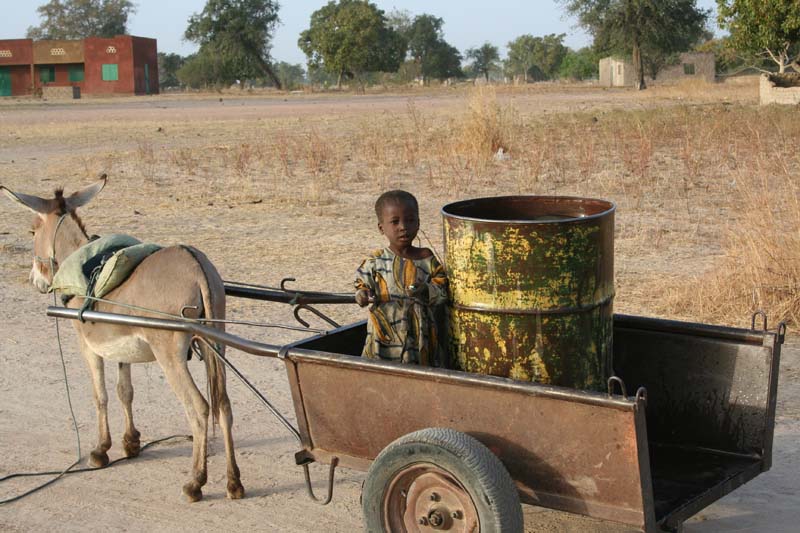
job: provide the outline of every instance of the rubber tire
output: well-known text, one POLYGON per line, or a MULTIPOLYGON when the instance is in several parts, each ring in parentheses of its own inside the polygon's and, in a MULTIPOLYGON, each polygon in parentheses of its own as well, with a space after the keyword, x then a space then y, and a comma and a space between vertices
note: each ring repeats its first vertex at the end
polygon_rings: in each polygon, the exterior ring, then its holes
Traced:
POLYGON ((516 486, 501 461, 485 446, 473 437, 452 429, 444 428, 427 428, 404 436, 389 444, 372 463, 362 490, 362 506, 366 529, 369 533, 383 533, 383 501, 386 490, 395 475, 407 466, 417 463, 432 463, 447 471, 460 482, 469 494, 477 510, 481 533, 520 533, 524 530, 522 510, 516 486))

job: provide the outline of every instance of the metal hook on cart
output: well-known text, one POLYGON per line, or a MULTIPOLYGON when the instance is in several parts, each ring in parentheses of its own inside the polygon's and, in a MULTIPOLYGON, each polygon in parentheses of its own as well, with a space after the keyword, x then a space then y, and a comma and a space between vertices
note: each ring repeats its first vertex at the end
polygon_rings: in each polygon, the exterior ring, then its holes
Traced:
POLYGON ((778 325, 777 329, 778 341, 781 344, 783 344, 785 340, 785 336, 787 331, 787 326, 785 321, 781 321, 778 325))
POLYGON ((756 330, 756 319, 758 316, 762 316, 762 327, 763 331, 767 331, 767 317, 766 313, 762 310, 757 310, 752 314, 751 319, 751 330, 756 330))
POLYGON ((635 394, 635 400, 637 405, 641 402, 642 405, 647 406, 647 389, 644 387, 639 387, 635 394))
POLYGON ((612 397, 614 393, 614 383, 618 384, 620 388, 622 396, 627 399, 627 394, 625 385, 622 379, 615 375, 613 375, 608 378, 607 386, 608 388, 608 396, 612 397))
POLYGON ((333 495, 334 480, 335 470, 339 461, 338 457, 333 457, 331 460, 330 465, 327 492, 327 497, 323 500, 317 497, 314 493, 311 482, 309 468, 310 461, 302 464, 306 485, 307 493, 312 500, 324 506, 331 502, 333 495))
POLYGON ((305 309, 309 311, 335 328, 341 327, 340 325, 332 319, 320 311, 306 304, 297 304, 295 307, 293 312, 296 320, 301 324, 307 328, 311 325, 300 317, 299 313, 301 309, 305 309))

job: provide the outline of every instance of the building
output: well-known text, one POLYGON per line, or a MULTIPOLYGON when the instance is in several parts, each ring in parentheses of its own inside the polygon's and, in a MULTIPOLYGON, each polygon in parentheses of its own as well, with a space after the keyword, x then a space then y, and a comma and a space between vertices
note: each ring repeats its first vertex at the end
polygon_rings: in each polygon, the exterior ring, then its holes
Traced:
MULTIPOLYGON (((686 79, 700 79, 710 83, 714 82, 716 78, 715 54, 711 53, 688 52, 680 54, 677 62, 662 69, 658 74, 657 81, 646 75, 646 82, 671 83, 686 79)), ((615 57, 607 57, 599 60, 599 85, 606 87, 621 87, 634 86, 636 82, 633 64, 628 60, 615 57)))
POLYGON ((614 57, 606 57, 599 60, 599 85, 605 87, 622 87, 635 85, 634 70, 632 63, 626 60, 614 57))
POLYGON ((122 35, 111 38, 92 37, 81 40, 47 40, 35 41, 27 39, 0 40, 0 97, 30 95, 61 96, 128 94, 158 94, 157 44, 155 39, 122 35))
POLYGON ((658 73, 657 81, 667 83, 688 79, 698 79, 713 84, 716 80, 716 68, 715 55, 712 53, 688 52, 680 54, 678 62, 672 65, 667 66, 658 73))

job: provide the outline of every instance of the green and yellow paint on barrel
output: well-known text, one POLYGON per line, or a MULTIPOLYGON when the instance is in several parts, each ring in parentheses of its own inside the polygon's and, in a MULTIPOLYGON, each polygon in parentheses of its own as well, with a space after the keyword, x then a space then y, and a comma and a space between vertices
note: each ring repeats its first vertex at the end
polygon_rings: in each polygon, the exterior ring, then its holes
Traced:
POLYGON ((462 370, 548 384, 591 390, 605 390, 607 377, 612 373, 614 204, 608 201, 568 197, 517 196, 466 200, 443 207, 446 264, 452 297, 448 315, 450 359, 462 370))

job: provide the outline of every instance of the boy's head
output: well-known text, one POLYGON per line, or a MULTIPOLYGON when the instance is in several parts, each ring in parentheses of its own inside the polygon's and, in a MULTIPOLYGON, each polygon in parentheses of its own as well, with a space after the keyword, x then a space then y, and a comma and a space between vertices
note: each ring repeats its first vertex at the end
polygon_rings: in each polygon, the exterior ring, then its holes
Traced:
POLYGON ((418 214, 418 203, 416 199, 412 194, 402 190, 390 190, 380 195, 375 204, 375 211, 379 224, 381 221, 384 208, 387 204, 400 205, 405 205, 413 208, 418 214))
POLYGON ((413 241, 419 230, 419 212, 417 200, 412 194, 401 190, 394 190, 383 193, 376 202, 375 209, 378 220, 378 227, 381 233, 385 235, 389 241, 391 249, 396 253, 413 247, 413 241))

